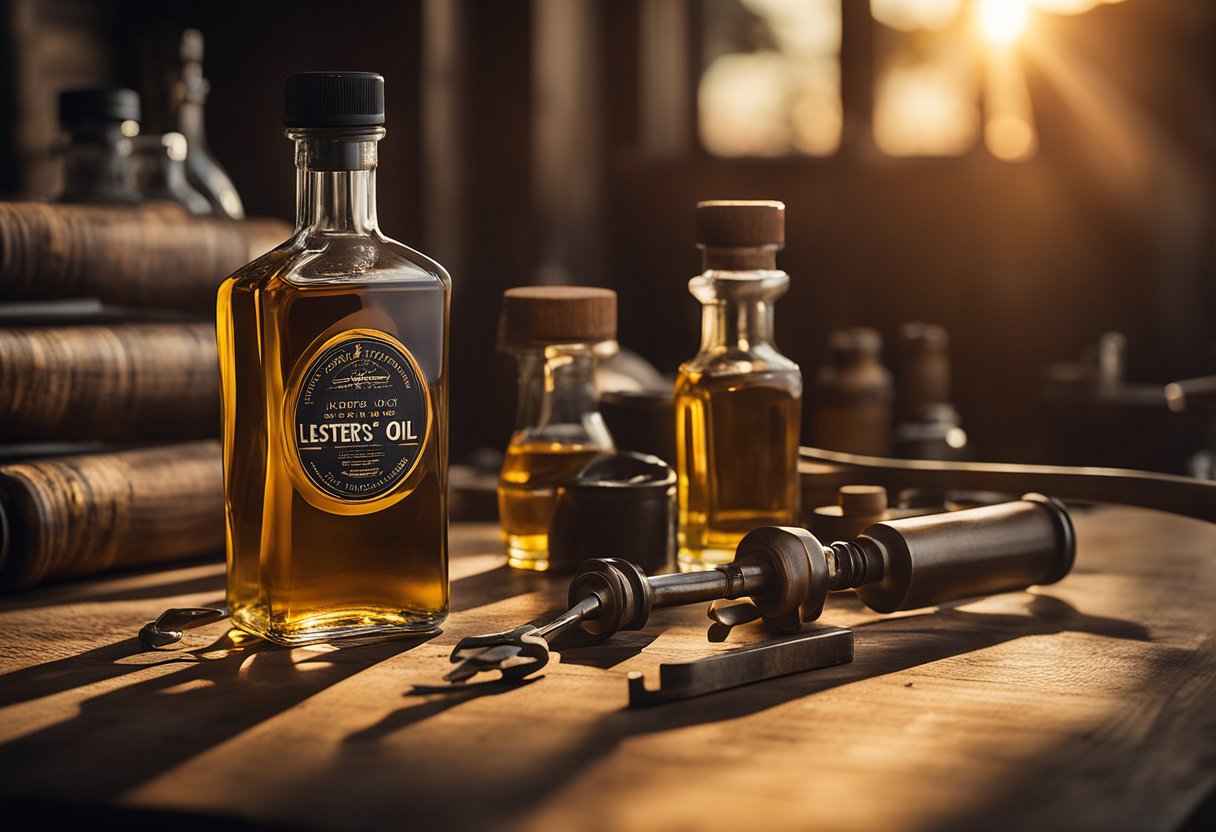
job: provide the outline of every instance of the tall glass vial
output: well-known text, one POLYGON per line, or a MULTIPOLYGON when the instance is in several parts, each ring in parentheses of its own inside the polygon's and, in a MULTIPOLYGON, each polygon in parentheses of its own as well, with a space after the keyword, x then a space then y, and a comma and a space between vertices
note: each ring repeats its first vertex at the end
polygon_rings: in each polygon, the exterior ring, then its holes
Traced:
POLYGON ((297 227, 290 240, 227 278, 219 292, 217 322, 222 374, 228 565, 228 605, 237 626, 286 645, 358 634, 433 631, 448 613, 447 446, 449 276, 440 264, 382 235, 377 224, 375 186, 378 141, 384 136, 383 79, 374 73, 308 73, 287 78, 285 123, 297 149, 297 227))
POLYGON ((547 532, 555 504, 557 482, 576 472, 598 454, 613 450, 613 442, 597 405, 595 373, 597 358, 613 354, 616 348, 616 294, 608 289, 568 286, 520 287, 504 292, 499 338, 501 348, 516 357, 519 370, 519 394, 516 427, 507 448, 498 488, 499 515, 509 564, 516 568, 540 571, 578 566, 550 562, 547 532))
POLYGON ((789 275, 776 268, 776 253, 784 245, 784 204, 771 201, 716 201, 697 204, 697 245, 702 249, 704 272, 689 282, 690 293, 703 304, 701 345, 698 354, 681 366, 675 389, 679 510, 678 539, 680 568, 687 571, 711 567, 732 560, 738 541, 755 526, 793 524, 800 518, 797 459, 803 381, 798 366, 779 352, 773 340, 773 303, 788 289, 789 275))
POLYGON ((64 162, 63 186, 51 201, 71 203, 133 203, 140 200, 136 179, 133 139, 139 134, 141 113, 140 95, 131 89, 89 88, 61 92, 59 99, 59 117, 65 140, 59 149, 64 162))
POLYGON ((200 30, 188 29, 182 33, 180 41, 180 73, 172 87, 170 109, 170 129, 181 133, 187 140, 185 164, 187 178, 190 184, 206 198, 217 215, 240 219, 245 216, 242 202, 228 174, 211 151, 207 142, 205 126, 205 106, 210 86, 203 73, 204 38, 200 30))

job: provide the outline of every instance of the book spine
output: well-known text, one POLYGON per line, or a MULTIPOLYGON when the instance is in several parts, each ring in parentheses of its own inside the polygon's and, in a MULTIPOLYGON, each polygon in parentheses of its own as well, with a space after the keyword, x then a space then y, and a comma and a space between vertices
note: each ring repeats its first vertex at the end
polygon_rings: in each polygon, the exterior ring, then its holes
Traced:
POLYGON ((219 436, 219 383, 214 327, 210 324, 122 324, 67 327, 0 329, 0 443, 89 440, 116 442, 198 439, 219 436))
POLYGON ((291 233, 290 226, 280 220, 258 219, 242 221, 192 216, 179 206, 167 203, 152 203, 132 207, 16 202, 0 202, 0 302, 89 297, 119 306, 164 308, 213 315, 218 284, 231 272, 283 242, 291 233))
POLYGON ((0 592, 24 589, 45 581, 87 575, 118 568, 143 566, 220 552, 224 545, 224 499, 219 442, 206 441, 108 453, 61 457, 0 466, 0 592))

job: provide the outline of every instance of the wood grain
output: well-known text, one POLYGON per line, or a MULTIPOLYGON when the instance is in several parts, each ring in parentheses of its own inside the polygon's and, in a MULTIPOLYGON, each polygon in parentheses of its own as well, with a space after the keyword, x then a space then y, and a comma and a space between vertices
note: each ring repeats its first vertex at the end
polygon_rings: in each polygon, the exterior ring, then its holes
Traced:
POLYGON ((222 595, 223 566, 196 566, 37 590, 0 606, 0 792, 13 806, 36 806, 44 819, 115 817, 181 823, 181 812, 313 830, 361 828, 899 830, 1007 829, 1164 830, 1177 829, 1216 784, 1216 526, 1141 510, 1105 509, 1076 515, 1080 547, 1075 573, 1048 588, 893 616, 875 616, 847 594, 831 599, 825 621, 856 628, 855 662, 639 712, 626 710, 626 673, 731 647, 704 642, 704 609, 663 610, 649 627, 596 646, 568 647, 539 680, 515 689, 494 685, 440 693, 416 686, 438 682, 455 640, 551 613, 563 604, 564 582, 507 570, 493 525, 453 527, 453 613, 443 634, 427 642, 400 641, 284 649, 226 633, 223 624, 195 632, 183 649, 148 655, 132 640, 137 628, 167 606, 212 603, 222 595))

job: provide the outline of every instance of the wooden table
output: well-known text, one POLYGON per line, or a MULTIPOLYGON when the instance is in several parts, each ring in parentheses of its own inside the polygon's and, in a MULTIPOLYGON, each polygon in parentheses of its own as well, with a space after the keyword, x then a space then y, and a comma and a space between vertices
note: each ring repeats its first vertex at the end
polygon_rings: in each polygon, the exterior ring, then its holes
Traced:
POLYGON ((833 597, 824 621, 857 628, 855 662, 649 710, 626 710, 626 672, 731 647, 704 643, 704 609, 662 611, 651 628, 567 652, 537 680, 516 688, 494 684, 438 694, 412 688, 439 681, 454 641, 467 634, 499 630, 561 608, 565 582, 507 570, 492 526, 454 527, 453 612, 445 632, 432 640, 284 649, 226 632, 223 623, 193 633, 180 651, 147 653, 132 636, 165 607, 213 604, 222 598, 222 565, 204 564, 49 588, 0 602, 0 827, 14 828, 20 818, 117 820, 131 828, 206 829, 198 814, 279 828, 755 829, 1172 829, 1209 823, 1216 764, 1216 526, 1135 509, 1102 509, 1076 515, 1080 546, 1075 572, 1057 585, 928 611, 885 617, 868 612, 851 596, 833 597))

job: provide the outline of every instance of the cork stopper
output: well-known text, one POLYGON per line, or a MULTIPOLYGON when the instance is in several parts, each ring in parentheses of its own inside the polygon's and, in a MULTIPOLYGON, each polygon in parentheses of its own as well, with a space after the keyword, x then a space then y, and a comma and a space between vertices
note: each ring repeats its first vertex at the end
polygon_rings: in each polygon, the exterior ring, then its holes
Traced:
POLYGON ((888 500, 885 488, 871 485, 848 485, 838 488, 837 503, 843 515, 848 517, 861 516, 876 516, 881 515, 887 510, 888 500))
POLYGON ((834 330, 830 333, 828 347, 832 363, 837 366, 847 366, 865 359, 876 358, 882 349, 882 337, 878 331, 869 327, 851 327, 834 330))
POLYGON ((914 351, 945 351, 949 345, 949 334, 942 326, 917 321, 903 324, 899 331, 901 350, 914 351))
POLYGON ((593 343, 615 339, 617 324, 617 297, 615 292, 607 289, 577 286, 528 286, 509 289, 504 292, 499 329, 499 346, 506 349, 549 344, 586 342, 593 343))
POLYGON ((703 262, 706 269, 740 270, 747 269, 772 269, 776 267, 776 252, 785 246, 785 204, 779 201, 716 200, 698 202, 696 216, 696 243, 703 251, 703 262))

